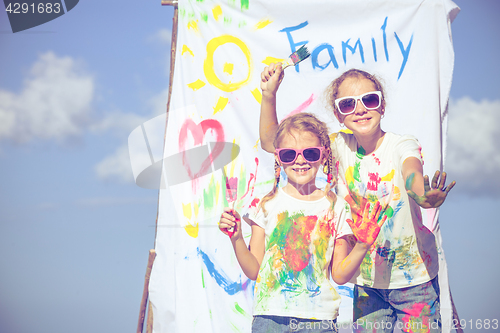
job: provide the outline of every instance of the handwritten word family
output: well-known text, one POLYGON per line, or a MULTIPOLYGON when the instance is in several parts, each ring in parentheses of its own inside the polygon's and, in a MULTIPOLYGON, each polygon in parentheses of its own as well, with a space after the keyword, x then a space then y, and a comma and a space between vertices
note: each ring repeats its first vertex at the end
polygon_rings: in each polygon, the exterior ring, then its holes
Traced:
MULTIPOLYGON (((379 37, 371 37, 371 41, 362 41, 360 37, 356 40, 350 38, 341 42, 341 51, 343 63, 347 64, 349 58, 358 54, 362 63, 366 63, 365 54, 371 49, 373 59, 374 63, 379 61, 379 52, 388 63, 390 58, 387 41, 388 39, 388 33, 387 29, 388 17, 386 17, 383 23, 380 27, 379 37), (377 45, 383 46, 383 52, 380 46, 377 50, 377 45)), ((324 70, 331 65, 338 69, 339 65, 337 59, 334 46, 328 43, 323 43, 313 48, 311 52, 311 59, 313 68, 317 70, 324 70), (327 52, 329 59, 326 63, 319 63, 319 57, 322 52, 327 52)), ((395 31, 394 36, 398 44, 399 50, 402 56, 398 80, 403 73, 409 57, 413 40, 413 33, 406 44, 395 31)), ((292 52, 295 52, 299 47, 308 43, 310 41, 295 41, 293 37, 293 33, 301 29, 307 29, 308 20, 296 26, 288 27, 280 30, 280 32, 285 32, 287 36, 292 52)), ((297 65, 296 71, 300 71, 297 65)))

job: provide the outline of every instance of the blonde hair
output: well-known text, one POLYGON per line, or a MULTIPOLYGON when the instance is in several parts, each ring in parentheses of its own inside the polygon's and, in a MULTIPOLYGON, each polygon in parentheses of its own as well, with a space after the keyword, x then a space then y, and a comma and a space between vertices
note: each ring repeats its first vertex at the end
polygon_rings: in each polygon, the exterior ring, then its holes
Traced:
POLYGON ((386 103, 384 90, 379 78, 367 72, 357 69, 350 69, 337 78, 331 82, 324 92, 324 96, 326 100, 328 106, 337 118, 338 120, 341 115, 339 111, 336 106, 335 101, 338 97, 338 91, 341 84, 348 78, 357 78, 359 79, 364 78, 370 80, 374 85, 376 89, 382 93, 381 110, 385 110, 386 103))
MULTIPOLYGON (((318 137, 321 146, 330 149, 330 140, 328 128, 326 124, 310 113, 298 113, 286 118, 279 124, 274 141, 274 147, 278 148, 281 141, 285 135, 290 134, 292 130, 300 132, 308 132, 318 137)), ((275 181, 272 190, 260 200, 260 207, 266 215, 266 211, 264 207, 265 203, 275 197, 278 189, 280 176, 280 167, 276 160, 275 163, 275 181)), ((332 161, 332 154, 330 152, 324 168, 324 172, 332 177, 333 164, 332 161)), ((325 190, 327 196, 330 201, 333 201, 335 196, 330 190, 331 188, 330 184, 328 184, 325 190)))

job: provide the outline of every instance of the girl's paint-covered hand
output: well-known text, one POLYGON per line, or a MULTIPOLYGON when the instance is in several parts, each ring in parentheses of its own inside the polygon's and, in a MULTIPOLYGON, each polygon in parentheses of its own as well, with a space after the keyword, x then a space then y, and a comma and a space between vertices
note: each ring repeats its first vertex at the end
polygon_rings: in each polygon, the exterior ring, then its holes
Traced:
POLYGON ((281 63, 272 63, 268 66, 266 66, 261 74, 261 89, 264 95, 267 93, 272 95, 276 95, 278 89, 284 77, 284 72, 281 63))
POLYGON ((230 237, 232 241, 234 241, 242 237, 241 226, 241 219, 240 215, 237 211, 230 208, 226 207, 221 215, 219 223, 219 229, 225 234, 229 236, 228 229, 234 226, 234 233, 230 237))
POLYGON ((407 189, 407 194, 420 206, 423 208, 437 208, 442 205, 446 198, 450 190, 455 186, 456 182, 452 181, 448 186, 445 186, 446 180, 446 174, 444 171, 441 175, 440 170, 436 171, 432 180, 431 187, 429 184, 429 179, 428 175, 424 176, 424 194, 421 196, 419 196, 412 191, 407 189))
POLYGON ((358 241, 370 246, 374 243, 377 238, 381 228, 387 219, 387 215, 381 215, 386 211, 377 200, 370 213, 370 203, 366 202, 357 217, 354 221, 348 219, 347 221, 351 228, 358 241))

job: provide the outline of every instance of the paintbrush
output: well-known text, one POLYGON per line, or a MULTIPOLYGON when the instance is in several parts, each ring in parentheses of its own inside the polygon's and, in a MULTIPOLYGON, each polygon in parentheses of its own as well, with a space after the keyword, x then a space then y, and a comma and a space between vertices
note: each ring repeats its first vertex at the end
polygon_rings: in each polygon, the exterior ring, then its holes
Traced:
POLYGON ((297 65, 297 64, 310 56, 310 53, 307 48, 306 45, 304 45, 290 55, 288 59, 285 60, 282 64, 282 68, 284 69, 290 66, 294 66, 297 65))
MULTIPOLYGON (((235 177, 228 178, 226 174, 225 169, 226 168, 222 167, 222 171, 225 179, 226 187, 226 199, 232 212, 231 213, 234 217, 234 206, 237 199, 237 191, 238 179, 235 177)), ((237 225, 234 226, 227 229, 228 235, 230 239, 236 230, 237 225)))

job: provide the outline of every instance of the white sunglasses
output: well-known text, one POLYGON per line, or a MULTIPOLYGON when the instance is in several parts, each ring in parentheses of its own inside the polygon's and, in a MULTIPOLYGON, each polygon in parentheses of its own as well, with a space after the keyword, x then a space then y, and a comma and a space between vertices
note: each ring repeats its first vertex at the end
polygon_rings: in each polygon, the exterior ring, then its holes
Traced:
POLYGON ((372 92, 368 92, 364 94, 357 96, 348 96, 340 98, 335 100, 335 104, 337 108, 341 114, 346 115, 353 113, 355 110, 357 105, 357 101, 360 100, 363 105, 367 110, 371 110, 376 109, 381 106, 382 94, 380 91, 374 91, 372 92))

